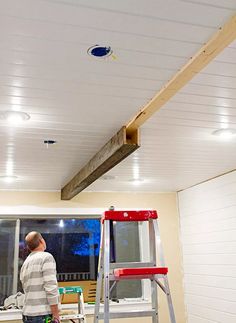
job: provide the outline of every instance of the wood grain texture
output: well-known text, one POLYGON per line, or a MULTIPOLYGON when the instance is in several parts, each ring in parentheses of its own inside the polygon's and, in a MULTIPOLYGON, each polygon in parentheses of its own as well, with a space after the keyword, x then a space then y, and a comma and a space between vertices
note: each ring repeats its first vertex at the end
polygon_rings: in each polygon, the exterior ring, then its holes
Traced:
POLYGON ((139 138, 138 131, 134 132, 133 137, 127 136, 126 127, 122 127, 95 155, 73 178, 70 182, 63 187, 61 191, 61 200, 68 200, 72 198, 87 187, 97 179, 109 170, 115 166, 128 156, 139 147, 139 138))

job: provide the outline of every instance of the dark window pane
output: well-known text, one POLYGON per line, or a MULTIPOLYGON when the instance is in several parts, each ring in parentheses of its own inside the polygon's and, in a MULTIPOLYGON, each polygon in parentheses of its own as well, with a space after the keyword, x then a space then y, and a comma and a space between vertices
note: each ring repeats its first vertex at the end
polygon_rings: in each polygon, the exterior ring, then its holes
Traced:
POLYGON ((55 220, 52 219, 48 220, 21 220, 20 242, 21 252, 20 250, 21 263, 25 259, 28 253, 24 245, 24 238, 27 233, 31 231, 39 231, 43 236, 47 245, 47 251, 53 255, 57 263, 58 281, 67 281, 90 280, 96 279, 98 258, 100 239, 100 221, 97 219, 85 219, 55 220))

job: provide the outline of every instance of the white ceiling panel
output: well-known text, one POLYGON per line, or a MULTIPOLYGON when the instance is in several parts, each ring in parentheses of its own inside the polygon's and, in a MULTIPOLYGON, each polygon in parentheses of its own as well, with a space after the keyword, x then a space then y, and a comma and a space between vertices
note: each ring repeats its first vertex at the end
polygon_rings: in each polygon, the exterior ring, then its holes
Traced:
POLYGON ((222 8, 227 9, 231 9, 236 10, 236 4, 234 0, 223 0, 225 1, 217 0, 182 0, 182 1, 195 4, 200 4, 204 5, 208 7, 222 8))
POLYGON ((93 9, 105 13, 113 13, 126 15, 130 17, 131 16, 143 17, 149 19, 158 19, 166 21, 175 21, 193 25, 194 24, 210 26, 211 24, 217 26, 219 19, 222 19, 222 13, 227 14, 235 9, 235 7, 229 9, 224 7, 220 8, 209 6, 203 11, 201 6, 197 2, 193 3, 184 1, 162 0, 161 1, 149 0, 148 3, 138 0, 133 0, 123 1, 120 3, 114 0, 104 0, 99 2, 82 0, 45 0, 47 3, 67 5, 69 4, 75 8, 93 9), (189 13, 195 13, 192 17, 189 13))
MULTIPOLYGON (((8 174, 18 177, 13 183, 6 183, 0 178, 0 189, 41 190, 59 190, 123 125, 127 123, 198 50, 235 12, 235 1, 187 0, 129 0, 125 1, 105 0, 98 1, 90 0, 9 0, 0 2, 0 111, 23 111, 30 115, 30 120, 19 126, 10 126, 0 118, 0 177, 8 174), (112 47, 113 55, 106 59, 97 59, 87 55, 87 49, 96 44, 112 47), (56 144, 48 147, 42 142, 49 139, 56 140, 56 144)), ((98 180, 86 189, 98 191, 176 191, 235 168, 236 160, 235 139, 225 143, 211 135, 212 131, 227 126, 236 129, 236 43, 233 43, 175 96, 141 128, 141 148, 109 172, 110 177, 98 180), (132 182, 139 177, 140 183, 132 182)))

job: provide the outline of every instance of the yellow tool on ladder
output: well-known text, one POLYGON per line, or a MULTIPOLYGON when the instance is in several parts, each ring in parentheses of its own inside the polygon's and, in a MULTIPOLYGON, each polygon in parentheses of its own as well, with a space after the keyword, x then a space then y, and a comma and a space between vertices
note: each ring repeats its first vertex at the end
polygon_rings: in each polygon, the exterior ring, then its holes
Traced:
POLYGON ((163 255, 158 225, 158 216, 156 211, 121 211, 109 210, 104 213, 101 222, 101 238, 98 271, 95 309, 94 318, 94 323, 98 323, 99 319, 103 319, 105 323, 109 323, 109 318, 140 317, 151 316, 153 323, 158 323, 158 306, 157 287, 160 287, 162 291, 166 294, 168 304, 170 320, 171 323, 176 323, 172 301, 167 277, 168 269, 165 265, 163 255), (141 262, 117 263, 110 262, 110 231, 113 221, 148 221, 149 227, 150 261, 145 263, 141 262), (110 312, 109 310, 110 292, 116 282, 126 279, 150 279, 151 285, 152 308, 150 310, 138 311, 129 313, 125 312, 110 312), (103 288, 104 300, 104 310, 102 314, 100 311, 100 307, 102 290, 103 288), (157 263, 158 255, 160 260, 159 267, 157 263), (113 283, 110 289, 111 280, 113 283))

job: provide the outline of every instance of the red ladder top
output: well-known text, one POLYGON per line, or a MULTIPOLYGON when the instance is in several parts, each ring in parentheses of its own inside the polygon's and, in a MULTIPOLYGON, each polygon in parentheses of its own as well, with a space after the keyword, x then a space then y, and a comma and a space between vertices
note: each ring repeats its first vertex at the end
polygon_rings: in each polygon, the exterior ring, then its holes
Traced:
POLYGON ((104 220, 123 221, 147 221, 150 219, 157 219, 158 217, 158 215, 156 211, 152 210, 131 211, 120 211, 108 210, 110 211, 105 211, 102 217, 102 223, 104 220))

